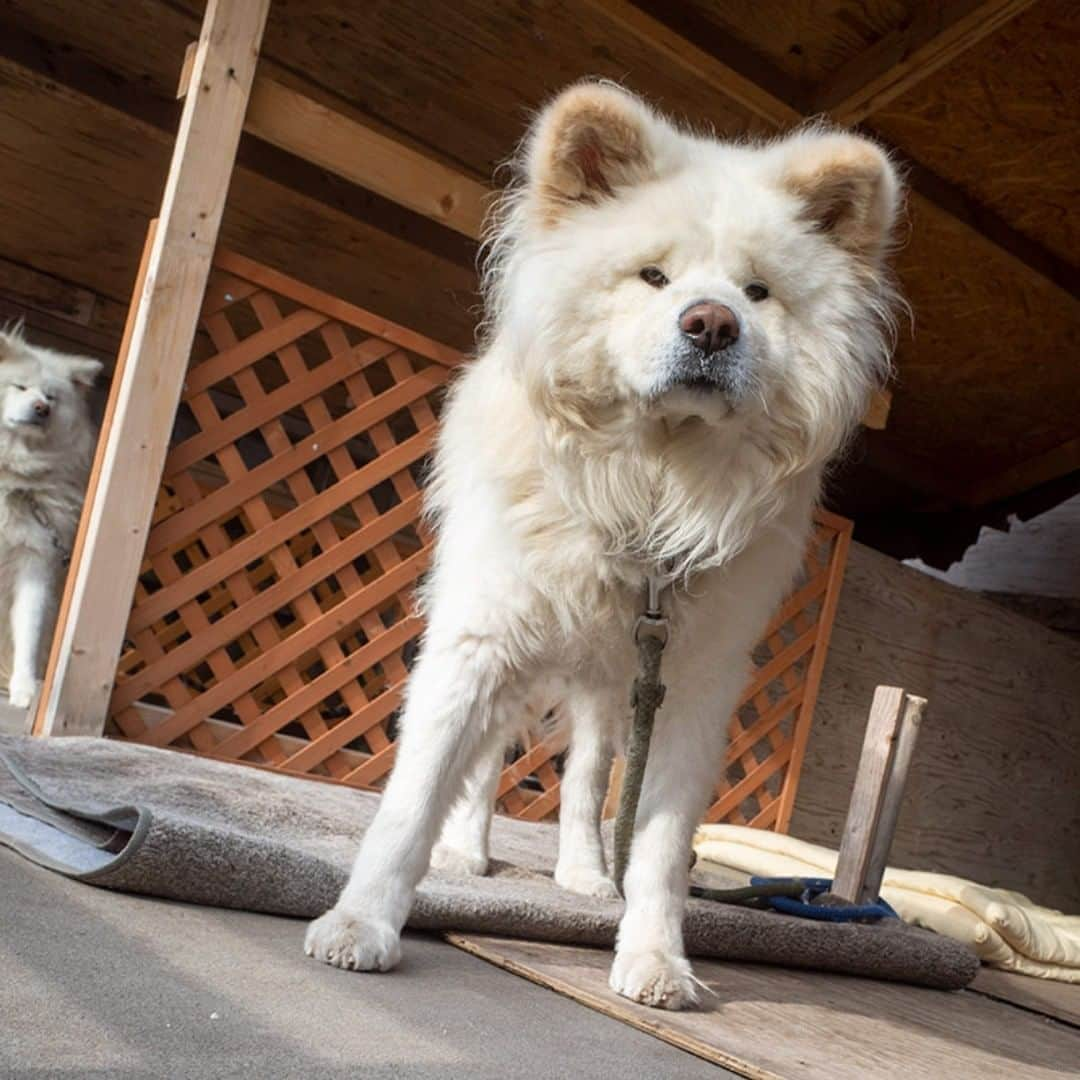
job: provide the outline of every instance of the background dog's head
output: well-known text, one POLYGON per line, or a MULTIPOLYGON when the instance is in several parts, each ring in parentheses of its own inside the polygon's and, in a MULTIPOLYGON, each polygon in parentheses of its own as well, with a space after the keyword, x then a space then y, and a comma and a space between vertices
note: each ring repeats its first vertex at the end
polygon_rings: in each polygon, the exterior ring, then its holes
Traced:
POLYGON ((71 432, 73 423, 86 420, 86 396, 102 369, 101 363, 93 359, 62 354, 49 349, 35 346, 26 341, 20 327, 0 329, 0 429, 28 443, 43 443, 71 432))
POLYGON ((895 168, 876 144, 857 136, 813 127, 763 145, 732 144, 681 132, 629 93, 609 84, 584 83, 563 92, 540 114, 523 145, 518 178, 495 215, 487 266, 491 332, 518 357, 536 406, 587 436, 660 421, 669 431, 689 422, 748 436, 794 468, 822 461, 834 452, 863 413, 871 389, 888 376, 891 291, 882 265, 901 196, 895 168))

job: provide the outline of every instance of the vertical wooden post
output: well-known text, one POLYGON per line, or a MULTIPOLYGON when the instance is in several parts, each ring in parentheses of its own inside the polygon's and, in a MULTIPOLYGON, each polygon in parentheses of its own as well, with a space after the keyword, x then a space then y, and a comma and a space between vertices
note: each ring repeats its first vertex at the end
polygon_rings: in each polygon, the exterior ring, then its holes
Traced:
POLYGON ((877 897, 900 807, 907 772, 926 701, 897 687, 879 686, 875 691, 837 862, 836 872, 831 892, 834 897, 856 904, 871 902, 877 897))
POLYGON ((905 694, 905 701, 891 767, 882 798, 877 831, 863 882, 863 892, 872 902, 879 894, 882 881, 900 812, 906 781, 927 703, 926 698, 905 694))
POLYGON ((112 390, 111 417, 83 517, 79 558, 71 566, 65 616, 59 624, 33 730, 45 734, 101 734, 122 642, 224 208, 270 0, 209 0, 190 72, 190 81, 142 289, 135 298, 127 360, 112 390))

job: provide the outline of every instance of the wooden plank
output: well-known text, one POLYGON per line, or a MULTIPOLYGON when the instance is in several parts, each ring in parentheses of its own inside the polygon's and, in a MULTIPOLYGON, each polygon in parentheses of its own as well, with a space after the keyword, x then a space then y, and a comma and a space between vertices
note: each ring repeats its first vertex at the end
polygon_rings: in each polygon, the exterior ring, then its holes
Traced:
POLYGON ((772 125, 782 128, 802 120, 802 110, 739 72, 732 66, 696 45, 628 0, 587 0, 589 6, 598 9, 614 22, 650 44, 665 60, 682 68, 772 125))
POLYGON ((239 5, 209 0, 191 80, 200 90, 186 99, 147 269, 145 289, 138 295, 127 360, 114 392, 114 409, 92 499, 87 503, 85 539, 69 576, 73 580, 70 607, 53 643, 56 659, 43 692, 38 724, 45 734, 101 734, 147 532, 222 215, 269 0, 255 0, 239 5))
POLYGON ((483 185, 271 79, 261 76, 255 83, 244 129, 275 145, 474 239, 480 235, 489 191, 483 185))
MULTIPOLYGON (((42 686, 34 713, 32 728, 34 734, 46 734, 46 699, 48 688, 55 683, 62 654, 58 645, 62 630, 69 622, 76 575, 69 570, 66 576, 51 647, 42 686)), ((71 568, 81 564, 89 523, 89 507, 94 500, 101 475, 106 446, 105 440, 99 439, 95 451, 82 512, 72 549, 71 568)), ((141 296, 145 289, 150 260, 158 225, 156 218, 148 226, 141 259, 134 285, 133 296, 141 296)), ((114 373, 114 383, 122 380, 127 367, 131 341, 135 323, 136 308, 133 303, 129 310, 114 373)), ((109 395, 103 418, 103 426, 111 426, 115 414, 117 394, 109 395)))
POLYGON ((1025 491, 1080 469, 1080 436, 1033 458, 1018 463, 975 485, 963 499, 966 504, 973 507, 982 506, 1025 491))
POLYGON ((128 307, 79 284, 40 270, 21 262, 0 258, 0 323, 23 319, 33 342, 69 352, 89 353, 103 360, 107 370, 111 370, 122 334, 128 307))
POLYGON ((983 966, 970 988, 974 992, 1033 1011, 1080 1028, 1080 985, 1063 983, 991 968, 983 966))
POLYGON ((832 893, 844 900, 857 904, 875 900, 876 894, 870 897, 867 885, 872 857, 876 844, 887 784, 893 764, 897 740, 906 703, 906 693, 899 687, 879 686, 874 694, 838 857, 832 893))
MULTIPOLYGON (((244 123, 245 130, 265 141, 474 239, 480 238, 490 190, 482 184, 269 77, 261 75, 255 79, 244 123)), ((184 97, 188 88, 186 57, 177 96, 184 97)))
POLYGON ((696 960, 694 970, 705 985, 701 1010, 671 1013, 638 1005, 616 994, 606 985, 612 956, 609 951, 474 935, 446 934, 452 944, 501 968, 549 988, 613 1018, 753 1080, 918 1080, 950 1076, 983 1080, 1061 1080, 1074 1075, 1080 1049, 1080 1035, 1073 1029, 969 991, 949 993, 875 980, 749 964, 696 960))
POLYGON ((871 47, 841 67, 813 95, 814 111, 828 113, 840 124, 855 124, 889 103, 1008 23, 1012 19, 1031 6, 1034 0, 952 0, 942 5, 916 5, 914 16, 906 26, 888 33, 871 47))
POLYGON ((0 258, 0 295, 13 302, 34 311, 39 311, 84 327, 90 326, 97 298, 93 292, 10 260, 0 258))
POLYGON ((902 804, 911 763, 927 704, 926 699, 905 693, 901 717, 890 769, 887 775, 876 829, 860 892, 860 900, 872 902, 879 896, 881 886, 902 804))

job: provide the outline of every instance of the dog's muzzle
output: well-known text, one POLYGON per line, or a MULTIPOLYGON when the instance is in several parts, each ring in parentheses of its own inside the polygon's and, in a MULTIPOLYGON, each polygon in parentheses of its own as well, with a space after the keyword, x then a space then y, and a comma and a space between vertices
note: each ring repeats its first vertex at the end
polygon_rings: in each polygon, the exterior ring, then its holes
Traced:
POLYGON ((741 382, 745 354, 740 320, 732 309, 716 301, 706 300, 696 302, 684 309, 679 318, 679 341, 669 373, 671 388, 678 387, 704 393, 722 392, 730 395, 736 392, 741 382))

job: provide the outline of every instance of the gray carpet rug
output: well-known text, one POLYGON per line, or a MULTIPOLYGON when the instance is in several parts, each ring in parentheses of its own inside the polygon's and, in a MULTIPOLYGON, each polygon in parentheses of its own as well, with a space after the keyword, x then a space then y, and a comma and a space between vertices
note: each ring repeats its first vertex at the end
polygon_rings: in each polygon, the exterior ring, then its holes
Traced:
MULTIPOLYGON (((42 865, 92 885, 192 903, 303 917, 317 916, 333 903, 345 880, 358 843, 377 806, 377 796, 339 786, 107 739, 0 736, 0 842, 42 865)), ((973 980, 979 961, 969 949, 953 940, 900 924, 863 925, 822 923, 691 899, 684 927, 690 955, 777 964, 957 989, 973 980)), ((497 817, 492 833, 493 873, 485 878, 461 878, 431 872, 421 885, 409 922, 411 928, 484 933, 580 945, 611 946, 622 903, 576 896, 557 887, 551 878, 558 844, 555 827, 497 817)))

